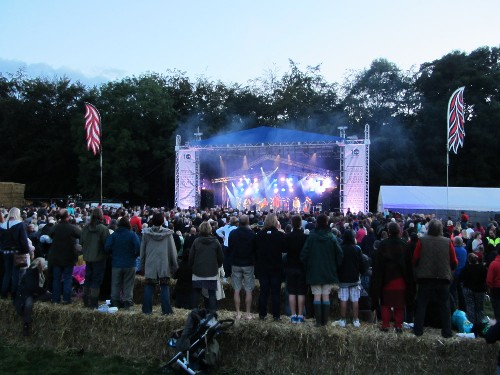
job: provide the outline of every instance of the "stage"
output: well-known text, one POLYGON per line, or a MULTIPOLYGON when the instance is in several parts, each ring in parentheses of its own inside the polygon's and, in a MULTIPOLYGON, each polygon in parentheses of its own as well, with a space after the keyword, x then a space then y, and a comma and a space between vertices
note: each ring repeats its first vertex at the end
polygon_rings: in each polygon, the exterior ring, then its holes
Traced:
POLYGON ((262 127, 201 140, 199 131, 195 140, 182 145, 179 135, 176 142, 176 205, 181 208, 198 207, 215 207, 232 208, 240 210, 269 210, 295 212, 317 210, 334 210, 358 212, 368 211, 368 189, 369 131, 367 130, 363 139, 347 139, 341 131, 341 137, 293 130, 262 127))

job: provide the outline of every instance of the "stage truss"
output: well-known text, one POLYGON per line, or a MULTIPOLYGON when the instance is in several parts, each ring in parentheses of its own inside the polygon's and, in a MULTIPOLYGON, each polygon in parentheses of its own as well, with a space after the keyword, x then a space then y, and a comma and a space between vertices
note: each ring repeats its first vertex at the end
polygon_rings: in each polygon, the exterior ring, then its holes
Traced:
MULTIPOLYGON (((339 190, 340 210, 345 212, 349 209, 353 212, 368 212, 369 202, 369 149, 370 141, 369 126, 365 125, 365 139, 347 139, 341 130, 342 141, 294 142, 284 142, 245 144, 228 143, 224 145, 191 145, 187 142, 182 146, 180 136, 176 136, 175 197, 175 203, 178 208, 200 208, 201 198, 200 169, 200 154, 207 152, 223 152, 227 154, 233 152, 254 152, 262 155, 248 165, 256 165, 265 160, 269 160, 277 154, 298 153, 305 152, 333 156, 337 154, 340 160, 339 181, 338 186, 339 190)), ((303 168, 313 175, 332 176, 332 171, 320 168, 314 168, 304 163, 283 159, 281 163, 303 168)), ((222 176, 212 179, 212 183, 226 183, 240 178, 244 175, 249 178, 254 176, 240 169, 235 171, 229 176, 222 176)))

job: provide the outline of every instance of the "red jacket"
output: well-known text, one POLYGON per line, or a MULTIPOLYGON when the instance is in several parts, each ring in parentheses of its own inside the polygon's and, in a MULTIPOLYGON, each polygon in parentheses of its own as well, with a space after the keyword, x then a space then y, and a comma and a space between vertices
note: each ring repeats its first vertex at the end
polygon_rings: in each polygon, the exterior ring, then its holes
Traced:
POLYGON ((500 288, 500 255, 497 255, 493 261, 490 264, 488 268, 487 276, 486 281, 488 289, 489 288, 500 288))

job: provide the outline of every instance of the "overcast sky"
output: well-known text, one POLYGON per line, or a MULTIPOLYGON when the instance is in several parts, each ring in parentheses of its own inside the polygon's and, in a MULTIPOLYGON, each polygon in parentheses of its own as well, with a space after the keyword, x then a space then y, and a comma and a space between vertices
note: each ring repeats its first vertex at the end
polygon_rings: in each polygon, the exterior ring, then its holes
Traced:
POLYGON ((158 0, 73 0, 0 0, 0 73, 12 73, 24 66, 30 74, 52 77, 64 74, 89 84, 150 72, 166 73, 169 68, 185 72, 192 79, 203 76, 209 79, 243 84, 272 70, 282 73, 288 69, 288 60, 292 59, 302 67, 321 64, 321 72, 329 82, 341 82, 348 71, 367 68, 374 59, 383 57, 405 69, 438 59, 454 50, 469 52, 481 46, 500 46, 500 0, 392 0, 299 0, 202 0, 180 1, 158 0))

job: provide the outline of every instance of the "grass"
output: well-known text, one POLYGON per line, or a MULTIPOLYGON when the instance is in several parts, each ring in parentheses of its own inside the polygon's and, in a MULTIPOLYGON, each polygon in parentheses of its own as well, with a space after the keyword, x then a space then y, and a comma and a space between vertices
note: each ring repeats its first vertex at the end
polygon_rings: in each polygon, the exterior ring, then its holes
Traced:
POLYGON ((152 374, 159 374, 159 363, 155 363, 138 361, 127 360, 120 357, 106 357, 96 354, 71 351, 60 353, 44 349, 35 349, 16 346, 12 346, 0 343, 0 374, 14 374, 18 375, 43 373, 45 375, 66 375, 117 374, 124 375, 141 374, 145 375, 152 374))

